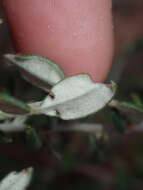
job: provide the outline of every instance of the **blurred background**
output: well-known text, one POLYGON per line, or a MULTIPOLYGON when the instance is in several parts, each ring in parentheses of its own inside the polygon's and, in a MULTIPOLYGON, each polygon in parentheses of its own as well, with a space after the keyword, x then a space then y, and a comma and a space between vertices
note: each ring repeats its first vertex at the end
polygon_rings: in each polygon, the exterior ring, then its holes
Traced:
MULTIPOLYGON (((120 107, 109 107, 95 115, 89 117, 82 120, 67 122, 42 116, 34 117, 30 117, 26 123, 32 127, 32 135, 29 137, 27 131, 19 133, 6 134, 0 131, 0 179, 9 172, 15 170, 19 170, 26 167, 34 166, 35 173, 29 189, 40 190, 53 189, 84 190, 88 189, 109 190, 143 190, 143 113, 136 109, 132 110, 131 106, 143 110, 143 27, 143 0, 113 0, 113 14, 115 45, 115 50, 112 69, 106 81, 114 80, 118 85, 118 90, 116 99, 131 103, 127 110, 120 107), (78 130, 71 130, 76 126, 78 130), (70 128, 70 131, 64 128, 70 128)), ((1 64, 0 73, 0 90, 6 90, 15 97, 24 101, 39 100, 46 94, 44 92, 31 85, 23 79, 17 69, 5 61, 2 55, 14 51, 12 45, 9 33, 5 19, 3 23, 0 27, 0 60, 1 64)), ((0 4, 0 17, 4 18, 2 6, 0 4)))

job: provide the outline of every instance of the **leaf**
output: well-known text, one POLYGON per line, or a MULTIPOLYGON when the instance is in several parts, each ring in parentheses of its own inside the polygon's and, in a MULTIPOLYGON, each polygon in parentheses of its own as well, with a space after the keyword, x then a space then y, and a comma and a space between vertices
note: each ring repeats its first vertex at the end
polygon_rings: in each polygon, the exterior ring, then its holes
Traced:
POLYGON ((11 122, 11 120, 7 120, 2 123, 0 123, 0 130, 4 132, 14 132, 21 131, 25 130, 26 126, 25 122, 27 118, 27 116, 19 116, 15 117, 11 122))
POLYGON ((117 109, 118 110, 122 113, 131 124, 137 124, 143 121, 143 106, 141 106, 137 104, 135 104, 131 102, 127 102, 115 100, 112 100, 109 105, 110 106, 117 109))
POLYGON ((27 168, 29 169, 25 169, 20 172, 12 172, 9 174, 1 181, 0 186, 0 190, 26 190, 26 189, 28 186, 31 180, 33 171, 33 168, 27 168))
POLYGON ((143 112, 143 106, 138 105, 130 102, 126 102, 118 101, 118 105, 119 104, 122 106, 129 108, 134 109, 138 111, 143 112))
POLYGON ((3 120, 13 118, 15 117, 15 115, 9 114, 4 112, 0 110, 0 121, 3 120))
POLYGON ((37 86, 45 89, 49 87, 46 85, 50 85, 52 86, 54 85, 61 80, 65 78, 65 75, 62 69, 57 64, 50 60, 44 57, 36 55, 24 54, 15 54, 17 55, 11 54, 6 54, 5 56, 7 59, 27 73, 28 74, 24 73, 24 79, 25 77, 28 81, 37 86))
POLYGON ((124 102, 124 101, 113 100, 110 104, 111 107, 114 107, 122 109, 123 108, 127 109, 131 109, 141 112, 143 112, 143 106, 141 106, 137 104, 135 104, 131 102, 126 102, 128 101, 124 102))
MULTIPOLYGON (((51 94, 54 96, 47 96, 45 100, 41 103, 41 105, 38 111, 47 115, 54 116, 58 116, 63 119, 65 120, 82 118, 98 111, 104 107, 112 98, 115 92, 115 89, 113 83, 111 87, 107 85, 100 83, 94 83, 91 79, 87 74, 79 74, 67 78, 60 82, 51 89, 51 94)), ((34 109, 36 110, 36 106, 34 109)))
POLYGON ((1 111, 13 114, 22 114, 29 113, 30 109, 30 107, 25 103, 17 99, 6 93, 2 92, 0 92, 0 109, 1 111))

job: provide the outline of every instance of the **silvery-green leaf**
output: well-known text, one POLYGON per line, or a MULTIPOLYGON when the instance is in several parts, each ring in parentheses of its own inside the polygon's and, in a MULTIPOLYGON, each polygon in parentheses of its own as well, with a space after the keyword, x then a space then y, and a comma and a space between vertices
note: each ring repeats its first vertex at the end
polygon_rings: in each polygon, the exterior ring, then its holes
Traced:
POLYGON ((0 183, 0 190, 26 190, 26 189, 28 186, 31 180, 32 175, 33 171, 33 168, 27 168, 29 169, 25 169, 20 172, 12 172, 5 177, 0 183))
POLYGON ((47 96, 45 100, 43 102, 39 109, 40 112, 51 116, 58 116, 63 119, 65 120, 76 119, 84 117, 96 112, 103 108, 112 98, 115 92, 115 89, 112 84, 111 86, 100 83, 94 83, 89 76, 90 75, 84 74, 79 74, 67 78, 55 85, 51 90, 52 98, 51 96, 47 96))
POLYGON ((15 54, 17 55, 11 54, 6 54, 5 57, 14 64, 16 65, 24 71, 27 72, 27 75, 24 75, 26 79, 33 84, 38 86, 39 87, 48 85, 48 84, 52 86, 53 85, 54 85, 61 80, 64 79, 65 75, 62 69, 57 64, 50 60, 44 57, 36 55, 24 54, 15 54), (45 84, 42 84, 43 83, 45 84))
POLYGON ((17 99, 9 94, 8 94, 4 92, 0 92, 0 110, 3 112, 5 112, 9 114, 9 115, 12 114, 25 114, 30 112, 30 108, 27 104, 22 101, 17 99))
POLYGON ((20 69, 23 79, 24 79, 28 82, 32 84, 32 85, 37 87, 43 90, 48 93, 49 93, 51 86, 45 82, 42 81, 36 77, 31 74, 27 72, 25 72, 25 71, 20 69))
POLYGON ((10 120, 6 120, 2 123, 0 123, 0 130, 4 132, 17 132, 25 130, 26 128, 25 120, 27 119, 27 116, 16 116, 12 121, 10 120))
POLYGON ((15 117, 15 115, 6 113, 0 110, 0 120, 3 120, 13 118, 15 117))

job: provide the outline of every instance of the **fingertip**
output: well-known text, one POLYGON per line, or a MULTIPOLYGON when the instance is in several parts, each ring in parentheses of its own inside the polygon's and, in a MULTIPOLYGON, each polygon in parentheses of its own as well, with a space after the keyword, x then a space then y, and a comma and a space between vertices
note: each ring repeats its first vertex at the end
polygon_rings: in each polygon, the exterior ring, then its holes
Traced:
POLYGON ((104 81, 112 63, 113 45, 113 32, 112 27, 111 4, 111 0, 90 0, 92 1, 84 0, 69 0, 71 1, 63 0, 42 0, 4 0, 6 12, 12 33, 14 43, 17 51, 25 53, 34 53, 46 56, 61 65, 67 74, 73 74, 81 72, 86 72, 90 74, 95 81, 104 81))

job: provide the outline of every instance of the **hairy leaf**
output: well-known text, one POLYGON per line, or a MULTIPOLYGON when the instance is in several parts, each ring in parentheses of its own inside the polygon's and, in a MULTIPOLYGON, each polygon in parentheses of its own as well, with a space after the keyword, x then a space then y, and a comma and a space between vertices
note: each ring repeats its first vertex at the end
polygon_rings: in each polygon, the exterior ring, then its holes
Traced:
POLYGON ((14 64, 20 68, 24 71, 24 79, 25 77, 28 81, 37 86, 44 89, 48 88, 48 85, 54 85, 61 80, 64 79, 65 75, 63 71, 57 64, 50 60, 44 57, 36 55, 24 54, 15 54, 17 55, 11 54, 6 54, 5 57, 14 64))
POLYGON ((104 107, 112 98, 115 92, 115 88, 113 87, 114 85, 109 86, 101 83, 94 83, 89 76, 90 75, 84 74, 79 74, 67 78, 60 82, 51 89, 51 92, 41 104, 40 108, 39 109, 41 113, 52 116, 58 116, 63 119, 65 120, 82 118, 98 111, 104 107))
POLYGON ((29 184, 30 183, 33 171, 33 169, 31 168, 27 168, 29 169, 25 169, 20 172, 12 172, 9 174, 1 181, 0 186, 0 190, 26 190, 26 189, 29 184))
POLYGON ((15 117, 12 121, 10 120, 6 120, 2 123, 0 123, 0 130, 4 132, 14 132, 21 131, 25 130, 26 126, 25 121, 27 118, 26 116, 19 116, 15 117))

